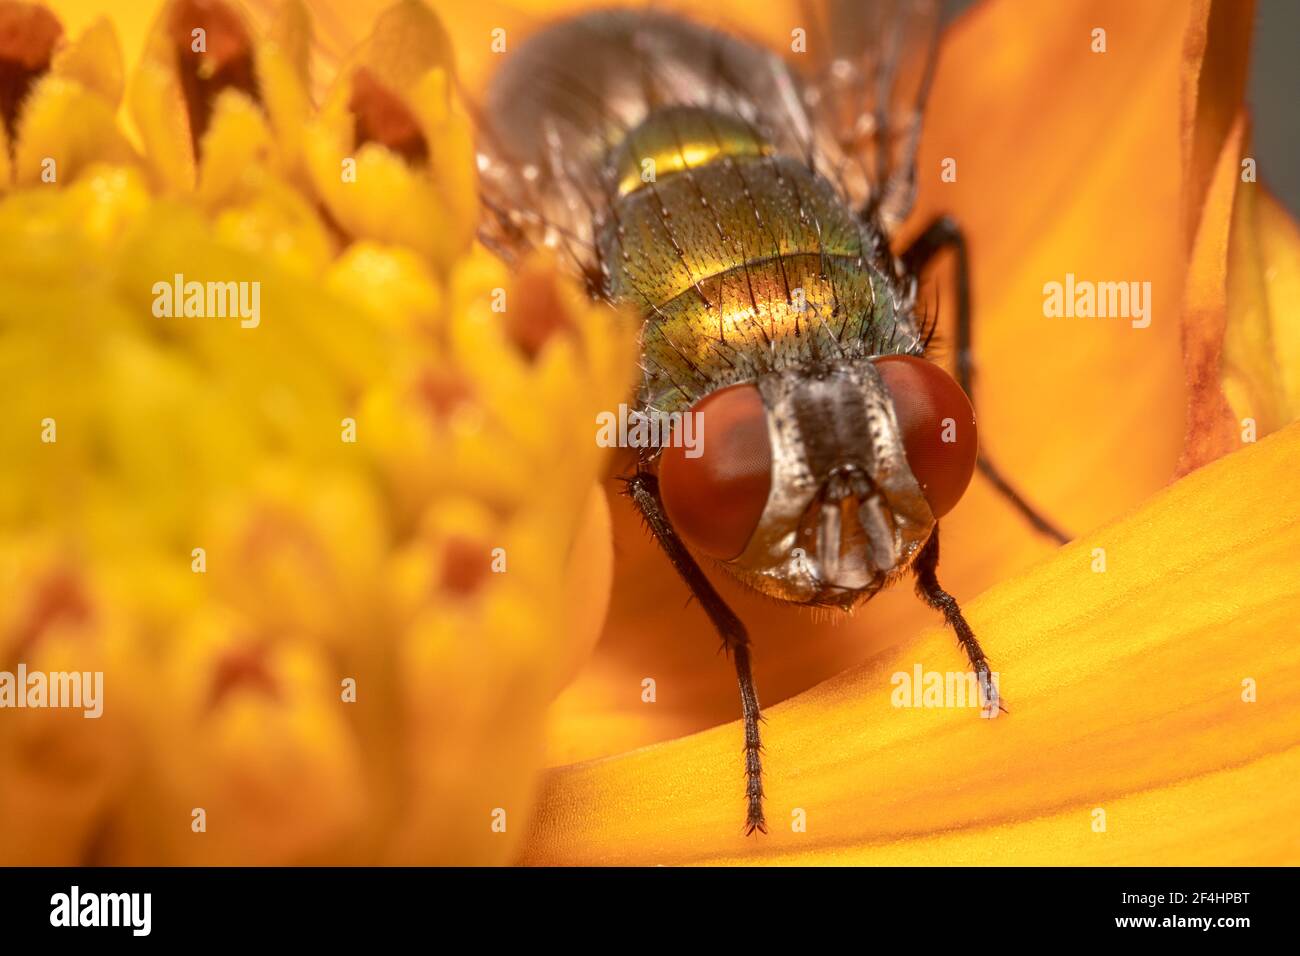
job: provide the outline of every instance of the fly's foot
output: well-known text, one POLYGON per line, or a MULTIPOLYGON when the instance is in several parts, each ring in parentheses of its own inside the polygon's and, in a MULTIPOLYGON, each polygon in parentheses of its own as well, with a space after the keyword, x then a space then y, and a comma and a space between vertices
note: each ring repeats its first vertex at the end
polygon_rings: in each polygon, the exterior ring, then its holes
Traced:
POLYGON ((980 716, 986 719, 995 718, 999 712, 1009 713, 1002 700, 996 681, 986 661, 982 660, 976 664, 975 670, 979 689, 981 709, 980 716))

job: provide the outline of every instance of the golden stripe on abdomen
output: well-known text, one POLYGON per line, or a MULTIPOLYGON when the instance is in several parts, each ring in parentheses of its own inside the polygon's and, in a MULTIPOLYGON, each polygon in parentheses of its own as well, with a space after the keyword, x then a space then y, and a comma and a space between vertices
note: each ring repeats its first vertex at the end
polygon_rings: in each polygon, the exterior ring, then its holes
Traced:
POLYGON ((763 372, 812 360, 834 358, 845 352, 857 353, 886 316, 893 318, 892 298, 873 294, 869 271, 859 267, 858 258, 804 253, 750 261, 704 279, 646 316, 641 343, 648 374, 644 398, 649 404, 667 411, 680 410, 722 383, 752 379, 763 372))
POLYGON ((830 186, 789 157, 742 157, 715 160, 702 167, 664 178, 616 201, 600 237, 602 255, 611 268, 611 293, 617 299, 630 302, 647 311, 660 306, 705 279, 754 260, 792 254, 859 256, 860 240, 857 224, 839 203, 830 186))
POLYGON ((620 184, 598 238, 602 258, 609 270, 609 296, 634 306, 646 317, 642 343, 647 373, 642 401, 666 411, 679 410, 718 386, 798 362, 836 356, 845 345, 855 349, 893 303, 872 291, 872 271, 864 261, 860 224, 829 183, 793 157, 772 155, 744 124, 697 109, 681 109, 653 115, 610 154, 620 184), (644 159, 653 159, 654 181, 644 182, 638 174, 644 159))

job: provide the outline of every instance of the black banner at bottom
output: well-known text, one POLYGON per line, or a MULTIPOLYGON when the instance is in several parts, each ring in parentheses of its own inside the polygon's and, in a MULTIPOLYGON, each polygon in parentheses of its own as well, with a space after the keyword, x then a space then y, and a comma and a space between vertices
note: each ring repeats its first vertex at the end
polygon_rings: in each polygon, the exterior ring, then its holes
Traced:
POLYGON ((0 932, 7 943, 43 936, 42 942, 75 936, 78 943, 195 942, 210 944, 284 940, 299 946, 354 940, 419 939, 523 940, 550 945, 600 932, 607 943, 682 931, 699 943, 714 933, 733 942, 772 926, 851 929, 861 940, 905 933, 925 945, 948 938, 988 945, 1023 939, 1126 937, 1147 941, 1199 938, 1229 946, 1260 929, 1271 935, 1293 926, 1296 871, 1291 869, 677 869, 75 869, 0 869, 0 932))

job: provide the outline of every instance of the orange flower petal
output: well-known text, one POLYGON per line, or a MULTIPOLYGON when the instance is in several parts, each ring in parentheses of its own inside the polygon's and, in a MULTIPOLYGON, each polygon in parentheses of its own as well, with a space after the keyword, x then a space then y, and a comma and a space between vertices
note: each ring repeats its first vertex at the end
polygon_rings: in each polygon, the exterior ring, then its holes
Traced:
POLYGON ((1185 240, 1190 249, 1196 234, 1201 212, 1224 143, 1232 131, 1244 98, 1254 22, 1254 0, 1195 0, 1189 12, 1182 73, 1182 146, 1184 162, 1185 240))
POLYGON ((1291 780, 1300 765, 1300 647, 1294 639, 1300 589, 1293 562, 1300 545, 1300 499, 1289 492, 1300 451, 1299 424, 1183 478, 1130 517, 1069 545, 1028 573, 992 589, 965 609, 976 631, 999 650, 999 682, 1012 712, 984 721, 975 707, 897 707, 895 686, 919 664, 927 671, 963 672, 967 666, 949 631, 933 626, 919 640, 769 710, 765 731, 769 837, 745 838, 736 723, 621 756, 552 772, 541 794, 538 816, 522 861, 531 864, 670 864, 715 862, 950 864, 1293 864, 1300 860, 1300 827, 1291 780), (807 831, 792 828, 802 810, 807 831))
POLYGON ((1179 469, 1184 473, 1281 427, 1300 416, 1300 253, 1300 228, 1255 178, 1248 146, 1248 128, 1244 114, 1239 113, 1220 153, 1199 222, 1186 296, 1184 351, 1189 387, 1189 416, 1186 448, 1179 469))
POLYGON ((1222 388, 1223 341, 1227 318, 1227 276, 1232 209, 1239 176, 1238 159, 1245 134, 1245 117, 1240 112, 1218 156, 1194 240, 1185 301, 1184 348, 1189 400, 1186 443, 1179 469, 1183 474, 1239 447, 1238 426, 1222 388))
POLYGON ((1178 470, 1183 474, 1285 424, 1300 414, 1294 382, 1300 377, 1300 336, 1292 333, 1295 291, 1300 282, 1295 224, 1267 194, 1256 200, 1258 172, 1249 151, 1249 129, 1242 108, 1253 20, 1253 3, 1231 3, 1200 0, 1191 8, 1183 80, 1183 130, 1186 240, 1193 257, 1186 293, 1183 348, 1189 386, 1189 409, 1186 445, 1178 470))
POLYGON ((1266 189, 1257 192, 1243 186, 1239 188, 1229 253, 1229 301, 1232 306, 1225 335, 1225 391, 1237 415, 1256 418, 1260 435, 1267 434, 1300 416, 1300 226, 1266 189))

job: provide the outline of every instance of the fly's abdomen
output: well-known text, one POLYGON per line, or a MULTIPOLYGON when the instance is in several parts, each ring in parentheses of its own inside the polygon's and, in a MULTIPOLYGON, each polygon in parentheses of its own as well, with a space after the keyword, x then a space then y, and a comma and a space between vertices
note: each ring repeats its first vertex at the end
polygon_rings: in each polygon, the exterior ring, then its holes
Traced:
POLYGON ((894 322, 892 299, 881 276, 870 267, 862 227, 828 182, 795 157, 776 155, 742 120, 698 107, 673 107, 653 113, 609 154, 616 191, 597 237, 602 260, 607 266, 609 297, 636 306, 646 318, 642 344, 647 372, 643 403, 668 411, 680 409, 714 388, 796 362, 853 354, 894 322))

